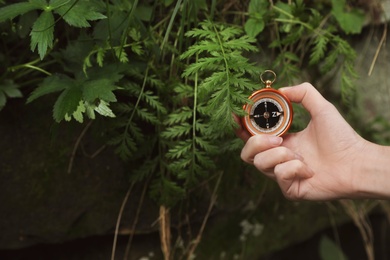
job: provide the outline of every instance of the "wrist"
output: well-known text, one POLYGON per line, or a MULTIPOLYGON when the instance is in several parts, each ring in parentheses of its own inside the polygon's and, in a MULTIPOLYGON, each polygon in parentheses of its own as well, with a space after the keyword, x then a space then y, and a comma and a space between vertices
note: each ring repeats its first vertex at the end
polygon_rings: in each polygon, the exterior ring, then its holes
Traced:
POLYGON ((354 192, 355 198, 365 198, 386 199, 390 198, 390 147, 383 146, 368 142, 369 141, 365 141, 363 148, 357 157, 352 169, 352 185, 354 192))

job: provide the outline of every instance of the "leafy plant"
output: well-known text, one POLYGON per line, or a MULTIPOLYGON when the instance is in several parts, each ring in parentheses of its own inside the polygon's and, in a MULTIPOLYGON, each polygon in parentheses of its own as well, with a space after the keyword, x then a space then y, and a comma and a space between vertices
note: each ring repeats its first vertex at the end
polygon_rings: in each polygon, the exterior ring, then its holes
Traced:
MULTIPOLYGON (((229 182, 223 178, 230 170, 226 160, 233 158, 239 163, 238 152, 242 144, 234 135, 236 124, 232 114, 243 115, 242 107, 253 90, 260 88, 259 75, 265 69, 272 69, 277 72, 279 85, 292 84, 306 70, 318 77, 341 71, 341 95, 350 107, 354 99, 354 80, 356 76, 354 68, 355 52, 349 43, 348 36, 360 32, 363 25, 363 12, 344 1, 281 1, 253 0, 243 3, 239 1, 171 0, 142 1, 108 0, 65 0, 28 0, 8 4, 0 1, 0 26, 3 32, 0 60, 4 65, 0 70, 0 110, 4 107, 8 99, 25 96, 27 102, 46 102, 42 97, 53 96, 53 117, 55 122, 72 121, 83 123, 90 120, 102 120, 104 127, 100 130, 106 141, 129 166, 129 181, 134 182, 145 181, 149 184, 149 194, 158 204, 168 208, 173 208, 194 195, 191 191, 209 187, 216 179, 229 182)), ((298 115, 293 124, 297 128, 304 124, 298 115)))

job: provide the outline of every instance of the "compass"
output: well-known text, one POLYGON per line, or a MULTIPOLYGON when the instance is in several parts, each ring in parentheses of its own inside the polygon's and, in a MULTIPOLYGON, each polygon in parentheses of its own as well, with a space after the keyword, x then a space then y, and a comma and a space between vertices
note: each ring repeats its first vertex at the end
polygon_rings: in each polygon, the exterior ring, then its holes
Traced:
POLYGON ((283 135, 289 128, 292 122, 293 114, 292 106, 288 98, 278 90, 272 88, 271 86, 276 79, 276 74, 271 70, 265 70, 260 76, 261 81, 267 85, 262 89, 254 92, 249 98, 250 102, 243 107, 247 115, 242 118, 243 124, 251 135, 262 134, 267 134, 279 136, 283 135), (269 74, 274 77, 272 80, 264 80, 263 77, 265 74, 269 74))

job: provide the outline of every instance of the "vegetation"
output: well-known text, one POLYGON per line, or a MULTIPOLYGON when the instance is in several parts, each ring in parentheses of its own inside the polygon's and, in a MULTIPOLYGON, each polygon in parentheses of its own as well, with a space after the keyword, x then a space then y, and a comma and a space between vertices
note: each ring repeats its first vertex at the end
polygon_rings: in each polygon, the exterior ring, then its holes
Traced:
MULTIPOLYGON (((44 102, 43 96, 53 96, 53 118, 56 122, 75 121, 88 125, 91 121, 102 121, 100 130, 108 145, 130 166, 129 183, 148 181, 148 195, 160 205, 161 225, 168 224, 168 230, 162 230, 162 246, 166 259, 170 258, 169 210, 196 196, 192 190, 206 189, 209 185, 212 190, 209 212, 214 205, 221 182, 227 182, 233 165, 243 167, 237 155, 243 143, 234 136, 235 123, 232 114, 243 115, 242 106, 251 92, 261 87, 259 76, 264 69, 272 69, 277 73, 279 86, 302 80, 303 70, 320 77, 340 71, 340 94, 345 106, 352 107, 355 100, 354 80, 357 76, 354 69, 355 53, 348 40, 351 35, 361 32, 365 18, 362 1, 331 0, 327 1, 284 1, 252 0, 248 1, 164 0, 146 1, 104 0, 25 0, 21 1, 0 1, 0 25, 2 32, 0 59, 0 110, 12 98, 25 98, 27 102, 44 102)), ((298 109, 293 128, 298 131, 305 123, 305 118, 298 109)), ((200 239, 199 235, 182 255, 192 256, 200 239)))

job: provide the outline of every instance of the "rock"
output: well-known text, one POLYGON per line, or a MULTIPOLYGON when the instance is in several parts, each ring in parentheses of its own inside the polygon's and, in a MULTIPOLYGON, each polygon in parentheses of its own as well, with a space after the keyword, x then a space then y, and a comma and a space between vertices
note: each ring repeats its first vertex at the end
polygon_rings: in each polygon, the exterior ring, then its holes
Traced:
MULTIPOLYGON (((77 123, 67 123, 55 124, 51 116, 52 100, 42 100, 26 105, 24 101, 13 99, 0 114, 0 146, 2 150, 0 154, 0 210, 1 214, 0 223, 0 249, 20 248, 40 243, 59 243, 73 239, 102 234, 113 234, 120 207, 129 185, 125 174, 123 162, 109 148, 105 149, 94 158, 90 158, 86 153, 92 154, 104 144, 99 138, 91 134, 93 125, 84 137, 76 153, 71 173, 67 172, 73 149, 77 139, 85 126, 77 123)), ((123 217, 124 226, 130 226, 140 199, 139 189, 143 186, 136 187, 130 198, 123 217)), ((149 212, 141 218, 146 224, 144 229, 151 229, 150 225, 157 217, 157 209, 153 211, 146 200, 144 207, 149 212)))

